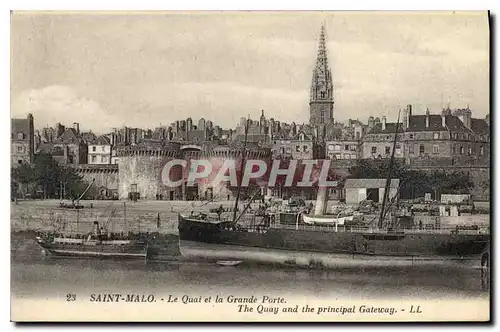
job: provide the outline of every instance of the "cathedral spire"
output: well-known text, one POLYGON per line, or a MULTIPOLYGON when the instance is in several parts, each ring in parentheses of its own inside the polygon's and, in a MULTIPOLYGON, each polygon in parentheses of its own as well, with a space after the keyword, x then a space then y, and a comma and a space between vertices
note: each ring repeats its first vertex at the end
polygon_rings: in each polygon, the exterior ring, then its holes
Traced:
POLYGON ((324 24, 322 24, 321 27, 318 50, 316 66, 317 67, 327 66, 328 65, 327 58, 326 41, 324 24))
POLYGON ((313 72, 310 93, 310 125, 322 125, 331 122, 333 119, 333 107, 334 103, 333 96, 333 85, 331 72, 329 66, 328 67, 325 31, 325 27, 323 23, 321 26, 318 51, 315 68, 314 67, 313 72))

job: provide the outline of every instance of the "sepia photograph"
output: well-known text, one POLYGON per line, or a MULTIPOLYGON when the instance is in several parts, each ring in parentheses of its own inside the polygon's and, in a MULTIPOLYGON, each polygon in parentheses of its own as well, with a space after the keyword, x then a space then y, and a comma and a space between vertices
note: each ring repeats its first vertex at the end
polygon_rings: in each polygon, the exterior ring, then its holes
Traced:
POLYGON ((12 11, 10 15, 10 320, 16 322, 490 322, 491 261, 490 228, 491 212, 490 33, 492 17, 488 11, 12 11))

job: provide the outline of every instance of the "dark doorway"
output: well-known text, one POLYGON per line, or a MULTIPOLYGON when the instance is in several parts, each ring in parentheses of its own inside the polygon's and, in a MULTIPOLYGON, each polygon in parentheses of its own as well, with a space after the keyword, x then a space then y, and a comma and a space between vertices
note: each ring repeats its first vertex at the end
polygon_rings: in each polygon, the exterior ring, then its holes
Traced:
POLYGON ((379 188, 367 188, 367 195, 366 199, 378 203, 379 201, 379 188))
POLYGON ((170 191, 169 194, 169 200, 172 201, 174 200, 174 191, 170 191))

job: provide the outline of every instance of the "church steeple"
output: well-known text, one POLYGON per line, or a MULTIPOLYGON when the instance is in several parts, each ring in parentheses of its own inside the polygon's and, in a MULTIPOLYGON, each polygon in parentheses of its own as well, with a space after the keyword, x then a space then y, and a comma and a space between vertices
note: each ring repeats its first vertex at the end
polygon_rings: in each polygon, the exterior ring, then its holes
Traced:
POLYGON ((333 119, 333 86, 331 72, 328 65, 325 31, 324 24, 321 27, 316 65, 313 72, 310 94, 310 125, 320 125, 328 123, 333 119))
POLYGON ((323 66, 329 67, 328 66, 327 57, 327 53, 325 41, 325 34, 324 25, 322 25, 321 28, 319 43, 318 50, 316 65, 316 68, 323 66))

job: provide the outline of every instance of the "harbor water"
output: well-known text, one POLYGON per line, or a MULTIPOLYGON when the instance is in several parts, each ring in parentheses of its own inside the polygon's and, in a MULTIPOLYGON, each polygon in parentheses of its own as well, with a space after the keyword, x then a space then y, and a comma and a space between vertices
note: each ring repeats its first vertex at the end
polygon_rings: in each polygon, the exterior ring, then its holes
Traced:
MULTIPOLYGON (((199 261, 179 258, 153 262, 140 259, 123 261, 106 259, 58 258, 44 255, 35 241, 35 233, 29 230, 43 229, 48 230, 61 221, 70 224, 78 213, 81 230, 85 223, 95 219, 106 220, 110 210, 110 202, 95 202, 92 211, 87 208, 80 212, 53 209, 59 203, 55 201, 23 202, 11 205, 11 297, 29 299, 46 299, 63 298, 69 294, 87 297, 92 293, 107 292, 120 292, 148 294, 198 294, 243 295, 264 293, 283 296, 291 295, 312 298, 325 297, 371 299, 484 299, 489 300, 488 274, 481 269, 439 266, 354 266, 331 269, 313 269, 271 265, 246 261, 237 266, 218 266, 216 259, 199 261)), ((177 211, 182 210, 184 205, 174 206, 166 202, 140 202, 136 204, 127 203, 126 211, 119 210, 124 202, 116 202, 112 205, 116 210, 117 220, 127 219, 127 228, 144 231, 159 231, 164 234, 177 235, 177 211), (158 214, 161 225, 157 225, 158 214)), ((212 206, 206 204, 205 209, 217 207, 219 203, 212 206)), ((120 227, 119 222, 113 227, 120 227)))

